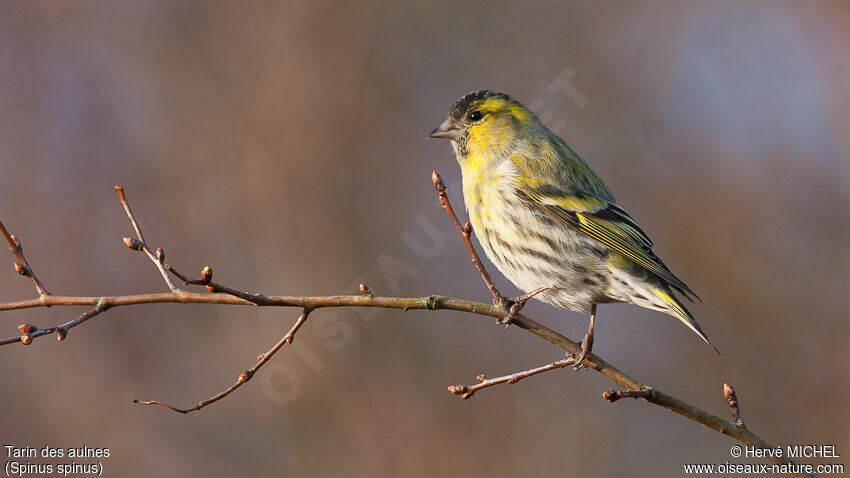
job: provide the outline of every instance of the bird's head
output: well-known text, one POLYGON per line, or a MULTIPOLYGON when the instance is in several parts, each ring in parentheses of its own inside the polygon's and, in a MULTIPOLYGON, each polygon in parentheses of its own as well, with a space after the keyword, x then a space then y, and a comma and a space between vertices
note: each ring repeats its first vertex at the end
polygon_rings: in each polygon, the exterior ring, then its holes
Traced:
POLYGON ((506 94, 492 92, 487 90, 471 92, 459 99, 451 108, 445 121, 430 133, 429 138, 451 139, 458 161, 462 162, 472 155, 479 162, 501 157, 513 150, 517 143, 528 135, 539 123, 535 115, 526 107, 506 94))

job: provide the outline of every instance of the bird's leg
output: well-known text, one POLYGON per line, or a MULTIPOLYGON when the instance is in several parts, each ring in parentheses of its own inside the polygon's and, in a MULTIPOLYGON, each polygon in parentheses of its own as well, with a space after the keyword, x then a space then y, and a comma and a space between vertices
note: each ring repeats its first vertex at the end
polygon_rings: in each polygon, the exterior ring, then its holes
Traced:
POLYGON ((505 330, 518 315, 527 302, 529 300, 538 294, 549 288, 547 287, 542 287, 510 299, 503 299, 508 312, 507 316, 506 316, 498 322, 507 326, 505 330))
POLYGON ((597 305, 593 303, 591 310, 589 325, 587 332, 582 341, 582 351, 573 363, 573 368, 578 371, 583 365, 580 363, 591 353, 594 339, 594 328, 596 315, 597 305))

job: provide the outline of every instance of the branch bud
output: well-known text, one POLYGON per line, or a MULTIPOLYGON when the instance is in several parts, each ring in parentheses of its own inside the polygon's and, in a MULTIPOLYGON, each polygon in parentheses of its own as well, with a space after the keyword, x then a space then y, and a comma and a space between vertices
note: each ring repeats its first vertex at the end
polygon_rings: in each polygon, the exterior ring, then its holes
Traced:
POLYGON ((10 234, 10 237, 15 246, 15 247, 19 252, 22 251, 22 247, 21 242, 14 234, 10 234))
POLYGON ((486 374, 479 374, 476 378, 477 382, 482 383, 487 379, 485 375, 486 374))
POLYGON ((472 229, 472 227, 469 221, 466 221, 463 227, 463 234, 468 237, 471 233, 472 229))
POLYGON ((15 261, 14 267, 15 271, 21 275, 25 276, 29 274, 29 269, 24 265, 20 263, 16 262, 15 261))
POLYGON ((157 259, 160 263, 163 263, 165 259, 165 255, 164 251, 162 247, 158 247, 156 251, 156 255, 157 259))
POLYGON ((64 341, 67 336, 67 329, 61 328, 60 327, 57 331, 57 340, 60 341, 64 341))
POLYGON ((602 395, 604 399, 612 403, 615 402, 621 398, 622 398, 622 394, 618 391, 611 389, 609 389, 604 391, 602 395))
POLYGON ((128 237, 123 237, 123 241, 126 247, 136 251, 141 251, 143 247, 143 243, 137 239, 128 237))
POLYGON ((26 324, 22 324, 17 327, 22 333, 27 333, 27 334, 36 332, 39 328, 32 324, 24 323, 26 324))
POLYGON ((238 383, 243 383, 247 381, 251 378, 252 372, 251 372, 247 370, 246 371, 240 374, 238 378, 238 383))
POLYGON ((733 387, 729 383, 724 383, 723 392, 724 392, 724 396, 727 401, 731 407, 737 406, 737 399, 735 391, 733 387))
POLYGON ((209 284, 212 280, 213 276, 213 270, 208 266, 204 266, 204 267, 201 272, 201 279, 205 284, 209 284))
POLYGON ((449 393, 453 394, 454 395, 461 395, 467 393, 467 387, 463 385, 450 385, 448 388, 449 393))
POLYGON ((733 420, 738 426, 743 426, 743 421, 741 420, 739 404, 734 388, 728 383, 724 383, 724 389, 723 387, 724 396, 731 409, 731 413, 733 420))
POLYGON ((30 334, 26 333, 25 334, 21 336, 21 340, 22 344, 26 345, 30 345, 33 341, 33 338, 30 334))
POLYGON ((359 290, 361 294, 367 296, 372 297, 373 293, 372 292, 366 284, 360 283, 359 286, 359 290))
POLYGON ((446 187, 440 175, 435 171, 432 174, 432 181, 437 192, 441 194, 445 193, 446 187))
POLYGON ((215 287, 211 285, 207 285, 206 288, 208 292, 213 293, 215 292, 215 287))

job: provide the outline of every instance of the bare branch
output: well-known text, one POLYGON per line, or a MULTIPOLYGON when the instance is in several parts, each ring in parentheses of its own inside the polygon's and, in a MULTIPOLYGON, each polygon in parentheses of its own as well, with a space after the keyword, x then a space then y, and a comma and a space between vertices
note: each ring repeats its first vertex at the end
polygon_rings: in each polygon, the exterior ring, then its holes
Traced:
POLYGON ((15 270, 20 274, 29 278, 36 289, 39 296, 42 297, 49 295, 43 284, 37 277, 23 254, 21 242, 15 235, 10 234, 1 221, 0 223, 0 231, 7 241, 13 254, 17 260, 14 266, 15 270))
POLYGON ((492 296, 494 304, 505 307, 505 315, 499 318, 499 324, 505 324, 504 332, 511 325, 529 299, 549 288, 543 287, 513 298, 504 298, 496 287, 489 273, 483 264, 471 240, 472 232, 472 226, 468 221, 462 226, 452 206, 444 183, 440 175, 435 170, 432 174, 432 181, 437 192, 441 205, 451 218, 466 245, 471 257, 471 262, 475 265, 492 296))
POLYGON ((186 285, 204 285, 209 293, 222 293, 234 296, 256 304, 265 297, 261 294, 252 294, 233 289, 218 283, 212 281, 212 270, 210 266, 206 266, 201 270, 201 279, 193 279, 179 272, 169 264, 163 265, 167 271, 170 272, 180 279, 186 285))
MULTIPOLYGON (((25 345, 29 345, 37 338, 41 336, 56 333, 57 335, 57 340, 62 341, 67 337, 68 330, 81 324, 110 308, 108 298, 102 297, 97 299, 95 307, 85 312, 75 319, 54 327, 43 329, 31 324, 23 324, 18 327, 24 333, 20 336, 0 339, 0 346, 19 342, 25 345)), ((44 304, 49 307, 52 304, 44 304)))
POLYGON ((144 405, 159 405, 179 413, 186 414, 193 411, 197 411, 206 406, 216 402, 224 398, 250 380, 261 367, 272 358, 273 355, 284 345, 288 345, 292 343, 295 335, 300 328, 305 322, 311 311, 305 308, 293 326, 271 349, 264 353, 259 355, 257 364, 241 373, 234 384, 217 394, 205 400, 196 403, 193 407, 184 409, 178 408, 158 400, 142 401, 135 399, 132 402, 144 405))
POLYGON ((174 284, 164 266, 164 260, 165 256, 162 247, 158 248, 156 255, 151 251, 146 242, 140 227, 131 210, 122 186, 116 185, 114 188, 137 235, 137 239, 125 238, 124 243, 131 249, 144 252, 156 266, 169 289, 175 293, 181 292, 174 284))
POLYGON ((623 398, 632 398, 636 399, 640 398, 648 401, 652 400, 655 390, 649 388, 638 390, 631 390, 621 391, 610 389, 603 392, 603 399, 607 400, 612 403, 613 403, 623 398))
POLYGON ((504 298, 496 287, 490 275, 483 265, 471 241, 471 226, 468 221, 462 226, 449 200, 446 187, 440 175, 436 171, 432 173, 432 181, 438 194, 441 206, 444 208, 451 218, 460 234, 461 234, 470 254, 472 262, 475 265, 492 295, 494 304, 503 304, 504 298))
POLYGON ((512 374, 490 379, 483 374, 478 375, 475 379, 479 382, 474 385, 452 385, 448 387, 448 391, 455 395, 460 395, 464 400, 472 397, 476 391, 503 383, 513 384, 527 377, 548 371, 565 367, 574 364, 575 359, 572 355, 565 358, 546 365, 530 369, 512 374))

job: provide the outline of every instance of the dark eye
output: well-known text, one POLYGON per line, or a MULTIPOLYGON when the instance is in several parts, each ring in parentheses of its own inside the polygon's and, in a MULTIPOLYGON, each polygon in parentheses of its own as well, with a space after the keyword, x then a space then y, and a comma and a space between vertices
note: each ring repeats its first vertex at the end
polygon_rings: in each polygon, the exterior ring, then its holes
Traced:
POLYGON ((468 117, 471 122, 476 122, 480 120, 484 117, 484 114, 480 111, 476 110, 469 113, 468 117))

